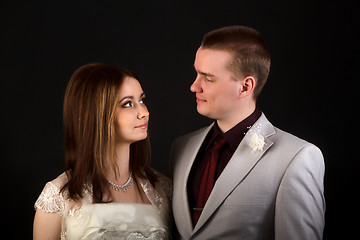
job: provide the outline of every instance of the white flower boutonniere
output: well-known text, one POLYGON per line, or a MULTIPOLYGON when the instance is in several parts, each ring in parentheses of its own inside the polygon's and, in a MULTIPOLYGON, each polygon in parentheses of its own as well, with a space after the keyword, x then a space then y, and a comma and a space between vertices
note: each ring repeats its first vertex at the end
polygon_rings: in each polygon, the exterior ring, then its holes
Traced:
POLYGON ((248 132, 252 135, 250 141, 249 146, 253 149, 253 153, 254 152, 258 150, 263 151, 265 145, 265 141, 263 136, 259 133, 260 131, 261 125, 256 125, 258 126, 253 126, 253 128, 248 132))

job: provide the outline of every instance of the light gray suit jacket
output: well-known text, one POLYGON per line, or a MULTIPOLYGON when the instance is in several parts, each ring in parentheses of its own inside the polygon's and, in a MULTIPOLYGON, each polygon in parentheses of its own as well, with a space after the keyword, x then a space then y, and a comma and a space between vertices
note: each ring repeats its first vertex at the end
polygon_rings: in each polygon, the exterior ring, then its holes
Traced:
POLYGON ((189 173, 198 152, 206 136, 213 125, 188 134, 177 139, 172 146, 170 162, 174 181, 173 210, 176 225, 182 239, 264 239, 311 240, 322 239, 324 223, 325 202, 323 192, 324 162, 321 151, 315 146, 290 134, 276 128, 262 115, 253 127, 259 127, 260 133, 265 139, 264 149, 255 151, 250 147, 251 133, 247 133, 222 173, 217 180, 211 194, 195 227, 193 229, 187 194, 187 185, 189 173))

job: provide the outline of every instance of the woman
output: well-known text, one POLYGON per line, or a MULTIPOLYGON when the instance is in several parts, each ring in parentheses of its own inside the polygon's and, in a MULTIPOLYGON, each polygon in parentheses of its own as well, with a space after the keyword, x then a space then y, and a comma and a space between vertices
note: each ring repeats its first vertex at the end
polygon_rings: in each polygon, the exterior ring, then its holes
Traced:
POLYGON ((131 71, 98 63, 83 65, 73 74, 68 84, 64 101, 64 120, 66 171, 54 180, 46 184, 41 194, 35 204, 36 212, 34 222, 34 239, 170 239, 170 220, 169 199, 171 195, 171 184, 168 178, 150 169, 149 165, 150 153, 148 131, 149 112, 144 102, 145 95, 137 76, 131 71))

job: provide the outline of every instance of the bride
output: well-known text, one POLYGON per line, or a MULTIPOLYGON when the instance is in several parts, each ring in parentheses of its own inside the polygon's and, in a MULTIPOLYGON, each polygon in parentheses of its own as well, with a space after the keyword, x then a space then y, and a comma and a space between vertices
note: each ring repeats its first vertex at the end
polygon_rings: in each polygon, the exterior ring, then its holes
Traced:
POLYGON ((162 174, 153 171, 149 166, 150 154, 148 132, 149 113, 144 102, 145 95, 137 76, 132 71, 99 63, 91 63, 83 66, 76 70, 69 81, 65 95, 64 106, 64 127, 65 141, 66 171, 54 180, 46 184, 35 204, 36 213, 34 220, 33 238, 37 240, 44 239, 170 239, 171 224, 170 200, 172 189, 170 180, 162 174))

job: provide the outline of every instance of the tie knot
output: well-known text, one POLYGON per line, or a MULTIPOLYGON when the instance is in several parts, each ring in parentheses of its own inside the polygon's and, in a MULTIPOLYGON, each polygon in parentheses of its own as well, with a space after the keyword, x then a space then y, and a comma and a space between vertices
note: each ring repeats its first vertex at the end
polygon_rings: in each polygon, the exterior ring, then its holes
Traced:
POLYGON ((215 140, 213 148, 214 151, 216 151, 223 147, 226 143, 226 141, 224 137, 220 135, 215 139, 215 140))

